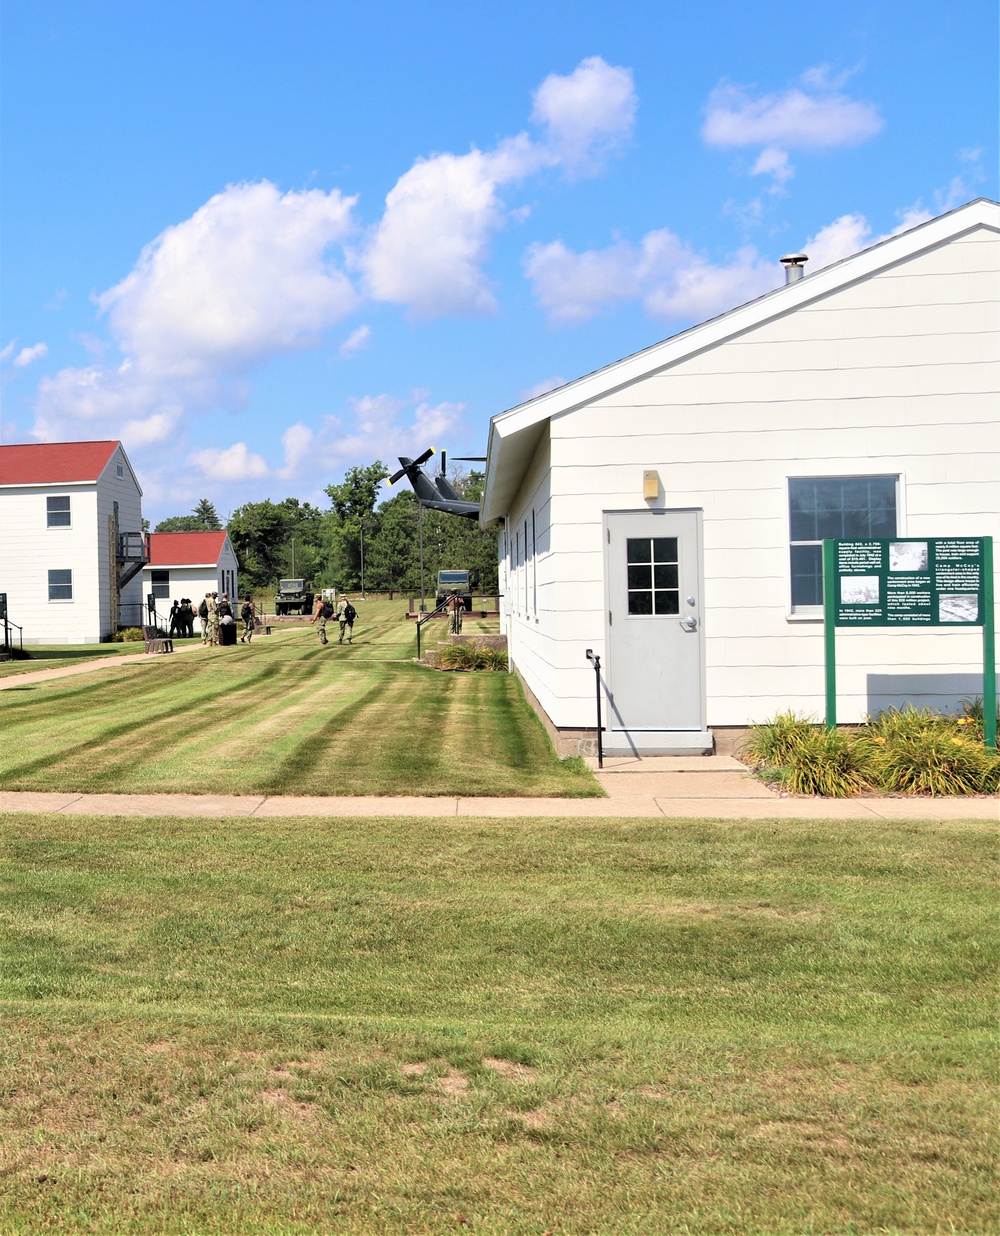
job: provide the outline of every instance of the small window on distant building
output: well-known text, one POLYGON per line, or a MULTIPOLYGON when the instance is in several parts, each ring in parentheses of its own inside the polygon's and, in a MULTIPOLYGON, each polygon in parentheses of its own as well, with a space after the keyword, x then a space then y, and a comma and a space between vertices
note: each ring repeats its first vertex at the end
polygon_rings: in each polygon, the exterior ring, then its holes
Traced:
POLYGON ((48 570, 48 588, 50 601, 73 601, 72 570, 68 569, 48 570))
POLYGON ((71 525, 70 496, 63 496, 47 497, 47 527, 65 527, 71 525))
POLYGON ((118 478, 124 478, 124 466, 120 463, 116 465, 116 473, 118 478))
POLYGON ((822 540, 827 539, 882 539, 897 536, 897 477, 893 476, 860 477, 789 478, 791 604, 792 612, 816 610, 823 605, 822 584, 822 540))
POLYGON ((169 570, 155 569, 151 571, 151 594, 157 599, 169 599, 170 595, 170 589, 169 570))

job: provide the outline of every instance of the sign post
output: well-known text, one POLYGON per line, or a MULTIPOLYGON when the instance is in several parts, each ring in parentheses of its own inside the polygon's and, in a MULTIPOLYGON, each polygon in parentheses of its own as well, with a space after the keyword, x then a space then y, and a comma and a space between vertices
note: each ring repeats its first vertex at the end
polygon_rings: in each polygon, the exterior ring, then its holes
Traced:
POLYGON ((946 537, 823 541, 823 579, 826 695, 826 728, 836 728, 836 689, 835 627, 914 629, 941 627, 983 627, 983 697, 985 746, 996 750, 996 667, 992 537, 946 537))

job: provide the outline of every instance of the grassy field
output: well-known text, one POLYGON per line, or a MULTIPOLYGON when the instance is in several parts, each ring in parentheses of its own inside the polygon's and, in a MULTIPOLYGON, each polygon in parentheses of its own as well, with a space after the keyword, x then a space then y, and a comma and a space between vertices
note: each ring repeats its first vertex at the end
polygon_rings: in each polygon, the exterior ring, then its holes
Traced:
MULTIPOLYGON (((14 687, 0 694, 4 739, 0 747, 0 787, 13 790, 346 795, 403 795, 601 796, 602 791, 581 761, 560 762, 515 678, 505 673, 438 673, 414 664, 414 631, 399 602, 370 602, 360 613, 353 645, 320 646, 315 628, 284 630, 250 644, 158 656, 81 676, 14 687)), ((488 619, 467 622, 466 631, 490 627, 488 619)), ((435 628, 438 639, 446 631, 442 620, 435 628)))
POLYGON ((566 1233, 985 1233, 1000 1230, 995 1175, 1000 1117, 996 1100, 996 835, 983 825, 536 821, 146 821, 13 815, 0 820, 2 841, 0 1229, 6 1233, 566 1233))

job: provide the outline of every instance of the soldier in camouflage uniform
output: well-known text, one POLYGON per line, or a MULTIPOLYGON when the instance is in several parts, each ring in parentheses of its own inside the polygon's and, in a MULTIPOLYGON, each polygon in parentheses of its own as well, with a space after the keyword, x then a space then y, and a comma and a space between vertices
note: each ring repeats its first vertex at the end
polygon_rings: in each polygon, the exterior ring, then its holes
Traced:
POLYGON ((328 617, 332 616, 332 608, 322 595, 318 594, 315 599, 314 612, 310 622, 317 625, 321 644, 325 646, 328 642, 326 628, 328 617))

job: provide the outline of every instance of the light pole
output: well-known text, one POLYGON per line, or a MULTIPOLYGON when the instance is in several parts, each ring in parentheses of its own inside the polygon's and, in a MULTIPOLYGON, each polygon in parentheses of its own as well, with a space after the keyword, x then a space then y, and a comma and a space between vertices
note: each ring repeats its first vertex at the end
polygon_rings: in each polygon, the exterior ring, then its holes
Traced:
POLYGON ((424 509, 421 504, 418 509, 419 544, 420 566, 420 576, 421 596, 420 613, 426 613, 425 590, 424 561, 424 509))
POLYGON ((364 564, 364 518, 360 518, 360 564, 361 586, 361 599, 365 601, 364 564))

